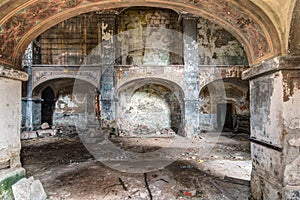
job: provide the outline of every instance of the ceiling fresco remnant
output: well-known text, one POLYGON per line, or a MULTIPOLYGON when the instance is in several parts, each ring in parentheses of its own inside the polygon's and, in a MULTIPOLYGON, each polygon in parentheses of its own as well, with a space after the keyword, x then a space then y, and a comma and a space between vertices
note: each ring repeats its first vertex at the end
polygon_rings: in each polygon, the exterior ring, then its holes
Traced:
POLYGON ((159 0, 158 2, 154 0, 148 1, 143 0, 118 2, 113 1, 105 2, 97 0, 73 0, 69 1, 59 0, 50 1, 46 0, 32 1, 25 1, 22 5, 19 1, 15 2, 20 6, 11 5, 11 0, 3 4, 0 8, 12 6, 14 8, 0 19, 0 61, 8 65, 13 66, 18 68, 23 52, 31 41, 37 36, 52 26, 64 20, 82 13, 97 10, 121 7, 134 6, 156 6, 174 9, 179 12, 189 12, 193 14, 207 18, 222 26, 236 37, 245 48, 248 58, 250 64, 258 63, 263 60, 279 54, 281 50, 278 33, 270 20, 266 14, 262 12, 259 7, 250 2, 242 2, 238 3, 234 1, 215 0, 179 1, 163 1, 159 0), (256 8, 256 15, 250 12, 256 8))

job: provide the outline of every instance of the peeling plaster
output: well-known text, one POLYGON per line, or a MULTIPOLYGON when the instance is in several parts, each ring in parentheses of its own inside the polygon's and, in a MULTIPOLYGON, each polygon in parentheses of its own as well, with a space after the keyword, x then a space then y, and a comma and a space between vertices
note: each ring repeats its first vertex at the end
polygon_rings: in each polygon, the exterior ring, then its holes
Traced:
POLYGON ((292 139, 291 139, 288 141, 289 145, 297 147, 300 147, 300 138, 294 138, 292 139))
POLYGON ((104 41, 108 41, 112 39, 113 31, 111 30, 107 30, 108 26, 108 24, 104 23, 102 23, 102 40, 104 41))
POLYGON ((269 119, 267 124, 265 126, 266 135, 268 139, 266 140, 269 141, 275 145, 282 145, 282 141, 283 137, 282 135, 283 115, 283 108, 282 101, 283 97, 282 74, 275 74, 269 78, 273 79, 273 93, 271 97, 270 98, 270 112, 268 116, 269 119))
POLYGON ((285 92, 289 94, 289 96, 286 96, 285 100, 283 103, 283 113, 284 125, 290 129, 294 130, 299 129, 300 129, 300 107, 295 105, 299 104, 300 100, 300 89, 299 78, 297 73, 295 77, 293 77, 293 74, 289 75, 291 76, 287 76, 287 78, 289 82, 289 84, 286 83, 288 82, 284 82, 284 86, 285 92))

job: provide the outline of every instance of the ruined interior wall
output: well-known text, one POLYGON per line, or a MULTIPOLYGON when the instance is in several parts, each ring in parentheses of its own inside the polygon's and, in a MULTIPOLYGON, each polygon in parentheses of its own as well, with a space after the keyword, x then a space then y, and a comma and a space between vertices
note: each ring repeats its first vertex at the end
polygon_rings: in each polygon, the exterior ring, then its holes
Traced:
MULTIPOLYGON (((224 86, 222 81, 215 81, 222 76, 221 72, 213 68, 212 69, 199 67, 199 87, 201 88, 200 99, 200 130, 212 131, 217 128, 217 103, 232 103, 234 112, 234 126, 238 129, 235 131, 240 131, 249 132, 249 119, 250 115, 249 112, 248 85, 246 82, 241 84, 237 82, 224 81, 224 86)), ((205 66, 212 65, 216 66, 221 65, 225 66, 228 65, 232 66, 239 65, 248 66, 247 56, 242 46, 236 38, 219 26, 203 18, 199 18, 197 26, 198 34, 199 60, 199 66, 207 65, 205 66)))
POLYGON ((199 53, 200 65, 248 65, 247 57, 245 52, 242 46, 236 38, 219 26, 203 18, 199 18, 197 26, 198 31, 199 53))
POLYGON ((0 154, 0 167, 2 166, 7 167, 4 163, 8 163, 8 167, 13 167, 17 165, 20 166, 19 153, 21 147, 20 138, 20 133, 21 111, 21 81, 11 80, 13 79, 0 78, 1 83, 0 86, 0 92, 2 95, 1 99, 0 114, 0 127, 2 127, 0 137, 0 147, 1 145, 0 154))
POLYGON ((207 130, 209 131, 214 130, 217 126, 217 105, 220 103, 231 103, 233 107, 233 117, 235 121, 235 127, 238 127, 239 131, 244 131, 248 132, 250 126, 249 121, 250 114, 249 89, 248 82, 237 79, 224 79, 222 80, 215 81, 203 87, 200 93, 200 122, 202 130, 207 130))
MULTIPOLYGON (((95 89, 92 87, 86 89, 85 87, 86 91, 79 92, 81 91, 76 91, 76 93, 73 93, 73 86, 61 87, 57 92, 57 96, 54 108, 53 119, 53 124, 56 125, 74 126, 79 124, 85 122, 91 117, 95 118, 94 101, 95 89)), ((95 119, 90 119, 93 120, 95 119)))
MULTIPOLYGON (((81 64, 85 57, 97 46, 100 41, 100 34, 101 32, 99 16, 95 13, 90 13, 77 16, 64 21, 44 32, 34 43, 34 49, 36 52, 34 58, 35 64, 73 65, 77 65, 81 64), (42 63, 37 63, 39 59, 42 63), (41 58, 37 57, 41 56, 41 58)), ((94 59, 93 56, 89 56, 90 59, 94 59)))
POLYGON ((299 81, 300 73, 297 71, 290 71, 279 71, 256 78, 250 82, 251 92, 251 123, 251 138, 255 141, 251 145, 253 164, 251 191, 254 198, 260 198, 261 196, 265 199, 273 198, 278 199, 297 199, 300 197, 299 192, 300 186, 299 171, 299 145, 300 147, 299 138, 299 112, 300 112, 298 104, 300 97, 300 87, 299 81))
POLYGON ((129 87, 124 90, 120 93, 120 109, 118 112, 119 117, 118 122, 120 129, 126 133, 132 134, 156 134, 164 129, 171 129, 176 132, 179 130, 181 122, 181 109, 179 101, 174 93, 169 89, 162 85, 149 83, 142 86, 143 87, 136 88, 136 86, 129 87))
MULTIPOLYGON (((65 79, 57 79, 51 80, 35 88, 34 92, 35 98, 42 98, 41 94, 43 90, 49 86, 53 91, 55 96, 53 106, 52 124, 58 126, 73 126, 87 121, 88 120, 95 120, 95 111, 94 107, 96 91, 96 88, 90 84, 84 81, 67 78, 65 79), (79 84, 83 88, 77 87, 79 84)), ((38 105, 36 113, 39 115, 39 122, 41 122, 41 118, 42 101, 38 105)))
MULTIPOLYGON (((42 104, 41 99, 33 99, 32 102, 32 111, 31 109, 32 115, 32 122, 33 128, 36 128, 40 126, 41 124, 41 102, 42 104)), ((24 98, 22 98, 22 117, 21 124, 22 130, 26 130, 26 123, 25 125, 26 119, 26 101, 28 101, 24 98)))
POLYGON ((120 23, 118 29, 118 33, 123 36, 119 38, 120 56, 120 62, 117 64, 126 65, 142 65, 155 64, 159 65, 182 64, 182 38, 177 38, 178 35, 169 32, 166 34, 150 28, 160 28, 172 30, 175 32, 182 32, 182 28, 180 23, 178 20, 178 14, 172 10, 151 8, 132 8, 123 12, 120 17, 120 23), (131 31, 131 35, 124 34, 125 31, 131 31))
POLYGON ((284 91, 283 112, 283 134, 285 134, 285 146, 284 150, 285 160, 286 165, 284 168, 284 178, 283 182, 285 187, 285 199, 300 199, 300 176, 299 178, 300 170, 300 139, 299 135, 300 127, 300 115, 299 117, 300 109, 299 103, 300 101, 300 74, 299 70, 295 71, 283 71, 283 87, 284 91))
MULTIPOLYGON (((37 53, 42 53, 42 64, 80 64, 83 59, 100 40, 105 39, 106 35, 117 28, 117 33, 123 37, 118 37, 117 43, 114 42, 107 54, 110 63, 113 63, 116 55, 116 64, 129 65, 164 65, 167 67, 161 69, 171 68, 169 76, 173 78, 174 72, 172 64, 183 64, 183 41, 182 34, 177 34, 182 38, 178 38, 168 32, 164 32, 156 31, 150 28, 162 28, 176 32, 182 33, 182 21, 178 13, 168 9, 138 7, 134 8, 125 9, 116 19, 117 26, 115 28, 115 19, 116 15, 109 15, 114 20, 102 23, 101 21, 106 15, 101 16, 95 13, 84 14, 65 21, 48 30, 33 44, 34 51, 37 53), (106 31, 108 22, 112 26, 110 31, 106 31), (40 52, 36 51, 39 45, 42 47, 40 52), (132 31, 131 34, 122 34, 127 31, 132 31), (116 44, 116 52, 112 51, 116 44)), ((248 65, 246 55, 240 43, 229 33, 216 24, 202 18, 199 18, 197 26, 199 47, 200 65, 248 65)), ((65 120, 71 122, 70 115, 75 116, 76 111, 76 107, 73 103, 70 96, 71 92, 64 92, 57 96, 57 100, 62 103, 56 105, 54 116, 55 123, 61 123, 65 120)), ((200 117, 202 122, 210 129, 215 128, 216 116, 216 109, 212 108, 210 112, 203 110, 200 117)), ((216 80, 215 74, 212 76, 209 69, 203 71, 200 66, 198 70, 199 76, 199 80, 211 81, 216 80)), ((235 105, 236 115, 244 115, 247 109, 237 103, 239 98, 229 96, 227 100, 231 98, 235 105)), ((109 105, 113 105, 113 101, 106 105, 103 100, 102 105, 102 111, 108 110, 107 117, 114 116, 114 109, 110 109, 109 105)), ((103 99, 107 98, 107 94, 111 96, 111 89, 103 87, 101 98, 103 99), (106 90, 110 92, 105 93, 106 90)), ((148 69, 134 72, 134 77, 142 77, 142 73, 150 74, 150 71, 148 69)), ((183 81, 189 79, 189 74, 182 71, 180 75, 176 77, 183 81)), ((155 72, 151 76, 155 77, 161 76, 160 70, 155 68, 155 72)), ((112 76, 104 74, 101 80, 113 80, 112 76)), ((201 98, 202 104, 211 104, 206 97, 201 98)), ((226 101, 215 95, 214 102, 226 101)), ((130 73, 124 72, 125 76, 130 78, 130 73)), ((105 52, 102 51, 103 55, 97 57, 103 59, 105 52)), ((232 94, 236 88, 230 88, 232 94)), ((109 88, 113 88, 112 84, 109 88)))
MULTIPOLYGON (((1 95, 0 108, 0 125, 1 129, 0 136, 0 193, 0 199, 13 199, 13 196, 11 186, 17 182, 17 181, 25 176, 25 170, 21 168, 20 157, 20 151, 21 147, 20 136, 21 112, 21 81, 0 77, 0 91, 1 95)), ((2 73, 4 74, 3 69, 2 67, 2 73)), ((13 77, 16 78, 17 74, 13 77)))

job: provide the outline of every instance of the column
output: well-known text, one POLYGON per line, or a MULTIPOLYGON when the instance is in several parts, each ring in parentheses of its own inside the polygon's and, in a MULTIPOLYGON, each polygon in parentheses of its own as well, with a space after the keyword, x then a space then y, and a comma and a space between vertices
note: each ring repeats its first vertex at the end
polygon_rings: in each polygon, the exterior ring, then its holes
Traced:
POLYGON ((27 73, 28 75, 28 80, 26 83, 26 97, 24 98, 22 98, 22 126, 24 126, 25 130, 30 131, 33 129, 33 115, 32 113, 33 109, 32 88, 32 74, 33 54, 33 47, 32 42, 28 47, 24 54, 22 64, 24 69, 27 73))
POLYGON ((101 36, 101 53, 102 73, 100 85, 101 105, 101 118, 104 122, 104 126, 111 127, 115 127, 115 116, 114 111, 115 113, 114 92, 114 68, 116 56, 115 45, 116 41, 114 36, 116 33, 116 15, 110 14, 104 14, 100 16, 101 36))
POLYGON ((1 96, 0 107, 0 141, 1 145, 0 154, 0 199, 13 199, 13 193, 12 195, 11 185, 12 185, 25 176, 25 170, 21 167, 20 158, 20 151, 21 147, 20 136, 21 114, 21 87, 22 81, 26 81, 28 77, 26 73, 7 67, 0 65, 0 92, 1 96))
POLYGON ((36 45, 36 41, 33 41, 28 47, 23 57, 22 64, 23 69, 25 70, 28 75, 28 80, 26 83, 26 97, 22 97, 22 130, 26 131, 30 131, 40 126, 41 122, 41 99, 33 98, 33 87, 32 70, 33 64, 39 64, 41 61, 41 54, 40 47, 36 45))
POLYGON ((184 101, 185 109, 185 125, 184 123, 185 131, 185 135, 188 137, 193 137, 194 135, 199 133, 199 83, 198 72, 199 58, 197 36, 197 24, 198 18, 191 15, 183 15, 183 44, 184 58, 185 68, 184 73, 185 89, 184 87, 185 93, 185 97, 184 101))
POLYGON ((251 176, 251 192, 254 199, 300 199, 300 132, 300 57, 278 57, 265 62, 258 67, 250 69, 243 74, 245 79, 250 79, 251 111, 251 153, 253 169, 251 176))

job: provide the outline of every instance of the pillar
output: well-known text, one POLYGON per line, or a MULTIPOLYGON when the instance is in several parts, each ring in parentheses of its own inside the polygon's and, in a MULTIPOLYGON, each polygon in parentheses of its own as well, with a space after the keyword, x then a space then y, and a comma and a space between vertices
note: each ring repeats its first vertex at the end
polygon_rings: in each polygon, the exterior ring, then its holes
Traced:
POLYGON ((199 83, 198 72, 199 58, 197 36, 197 24, 198 18, 191 15, 182 15, 183 22, 182 20, 183 26, 183 45, 185 69, 184 68, 185 96, 184 102, 185 110, 185 123, 184 125, 185 129, 185 133, 187 137, 194 137, 192 136, 199 133, 199 83))
POLYGON ((114 93, 114 68, 116 56, 115 46, 116 40, 114 36, 116 33, 116 15, 112 14, 104 14, 100 15, 101 31, 101 53, 102 73, 100 85, 101 105, 101 118, 104 122, 104 126, 110 126, 110 127, 114 126, 115 114, 114 115, 115 110, 114 93))
POLYGON ((22 97, 22 130, 26 131, 30 131, 34 129, 40 125, 41 123, 41 99, 33 98, 33 84, 32 73, 32 69, 34 62, 34 61, 38 61, 36 57, 40 57, 40 51, 34 51, 35 46, 32 42, 28 47, 23 57, 22 64, 23 69, 25 70, 28 75, 28 81, 24 84, 26 84, 26 97, 22 97))
POLYGON ((251 110, 251 153, 253 169, 251 176, 251 191, 253 199, 300 199, 300 118, 300 57, 278 57, 265 62, 259 66, 248 70, 243 75, 243 79, 250 79, 251 110))
POLYGON ((26 73, 16 70, 0 65, 0 92, 1 96, 0 107, 0 142, 1 146, 0 153, 0 199, 13 199, 12 193, 11 186, 12 185, 25 176, 25 170, 21 167, 20 158, 20 150, 21 146, 20 137, 21 113, 21 91, 22 81, 26 81, 28 77, 26 73))

